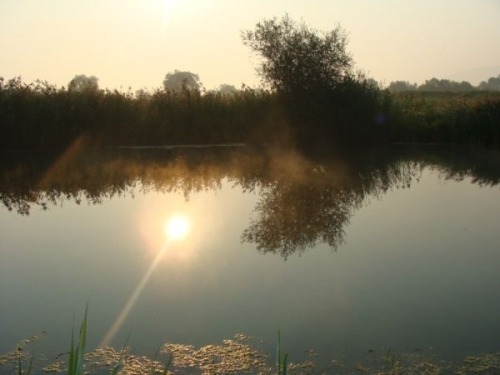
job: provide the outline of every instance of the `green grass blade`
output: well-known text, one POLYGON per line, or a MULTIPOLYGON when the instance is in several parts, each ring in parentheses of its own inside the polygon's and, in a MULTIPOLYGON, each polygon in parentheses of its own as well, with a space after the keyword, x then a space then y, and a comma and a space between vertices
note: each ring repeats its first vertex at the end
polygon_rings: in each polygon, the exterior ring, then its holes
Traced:
POLYGON ((113 369, 111 373, 113 375, 117 375, 123 364, 124 356, 125 358, 126 348, 131 335, 131 333, 130 332, 122 348, 118 362, 116 364, 113 369))
POLYGON ((282 373, 283 375, 287 375, 287 363, 288 353, 285 353, 282 364, 282 373))
POLYGON ((73 327, 71 337, 70 351, 69 355, 68 364, 68 374, 75 374, 75 357, 74 338, 74 324, 73 322, 73 327))
MULTIPOLYGON (((167 375, 173 359, 173 355, 171 352, 168 359, 166 362, 162 372, 162 375, 167 375)), ((150 375, 154 375, 155 371, 154 364, 152 364, 150 370, 150 375)), ((157 359, 158 355, 160 351, 160 347, 156 352, 154 358, 155 362, 157 359)))
POLYGON ((33 361, 35 354, 35 350, 33 349, 29 363, 28 368, 26 372, 27 375, 30 375, 32 370, 33 361))
POLYGON ((391 369, 390 368, 391 349, 392 348, 389 348, 386 353, 385 361, 384 362, 386 371, 387 370, 391 369))
POLYGON ((80 328, 78 342, 75 347, 74 332, 74 327, 73 327, 71 339, 70 353, 68 363, 68 375, 83 375, 84 363, 84 358, 86 343, 87 318, 88 312, 88 304, 87 302, 84 315, 80 328))
MULTIPOLYGON (((22 353, 23 349, 20 345, 17 350, 17 354, 18 364, 17 373, 18 375, 22 375, 23 374, 22 365, 22 353)), ((31 354, 27 370, 23 373, 26 375, 30 375, 32 370, 33 362, 35 354, 34 348, 31 354)))
POLYGON ((21 356, 21 352, 22 348, 20 347, 19 346, 17 350, 18 362, 18 375, 22 375, 22 367, 21 356))
POLYGON ((117 375, 122 366, 123 362, 123 359, 121 354, 119 361, 116 363, 111 372, 112 375, 117 375))
POLYGON ((281 372, 281 356, 280 339, 280 329, 278 329, 277 338, 277 356, 276 358, 278 370, 278 374, 282 373, 281 372))
POLYGON ((84 357, 86 345, 86 340, 87 320, 88 308, 88 304, 87 302, 85 309, 84 317, 80 328, 79 341, 77 353, 78 364, 77 368, 78 372, 78 374, 83 374, 84 361, 84 357))
POLYGON ((281 338, 280 329, 278 329, 277 342, 277 361, 278 375, 286 375, 287 373, 287 367, 288 353, 285 353, 283 358, 281 358, 281 338))
POLYGON ((170 355, 165 365, 164 370, 163 369, 162 375, 167 375, 173 359, 173 355, 171 352, 170 355))

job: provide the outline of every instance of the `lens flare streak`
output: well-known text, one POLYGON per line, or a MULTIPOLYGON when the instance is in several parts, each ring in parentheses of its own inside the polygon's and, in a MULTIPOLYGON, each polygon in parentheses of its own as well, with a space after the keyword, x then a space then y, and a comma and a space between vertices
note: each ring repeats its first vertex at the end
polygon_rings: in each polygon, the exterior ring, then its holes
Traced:
POLYGON ((112 340, 128 316, 130 312, 154 271, 162 259, 166 251, 170 245, 173 241, 169 238, 166 243, 163 247, 158 253, 136 288, 130 297, 120 313, 113 324, 104 337, 99 345, 101 347, 109 345, 112 340))
POLYGON ((163 258, 167 250, 173 242, 180 240, 186 237, 190 229, 190 220, 186 217, 182 215, 175 215, 166 223, 165 228, 166 241, 165 243, 158 253, 135 289, 129 298, 118 316, 111 327, 106 334, 99 345, 101 347, 109 345, 112 340, 127 318, 129 314, 158 265, 163 258))

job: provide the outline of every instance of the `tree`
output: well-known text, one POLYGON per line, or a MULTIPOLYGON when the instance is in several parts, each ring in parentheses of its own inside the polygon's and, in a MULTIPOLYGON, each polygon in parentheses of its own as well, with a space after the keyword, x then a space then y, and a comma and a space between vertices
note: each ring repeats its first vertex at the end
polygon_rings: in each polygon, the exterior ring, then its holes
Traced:
POLYGON ((374 89, 379 90, 381 87, 380 83, 374 79, 372 78, 364 78, 363 80, 368 87, 374 89))
POLYGON ((453 82, 453 86, 452 91, 456 91, 463 92, 473 91, 475 89, 473 85, 472 87, 472 84, 466 81, 463 81, 459 82, 453 82))
POLYGON ((142 100, 147 100, 151 98, 152 94, 146 89, 138 89, 140 90, 136 90, 135 95, 136 98, 142 100))
POLYGON ((490 77, 487 81, 483 81, 479 84, 478 88, 479 90, 490 91, 500 91, 500 75, 497 77, 490 77))
POLYGON ((418 86, 418 90, 421 91, 443 91, 443 84, 437 78, 433 78, 429 80, 426 80, 424 84, 418 86))
POLYGON ((440 80, 436 78, 432 78, 431 80, 426 80, 424 84, 420 85, 418 88, 419 91, 447 92, 462 92, 473 91, 474 87, 470 83, 465 81, 459 82, 443 79, 440 80))
POLYGON ((322 89, 335 89, 350 73, 352 59, 346 51, 347 37, 340 25, 328 32, 320 32, 310 29, 303 23, 297 24, 286 15, 279 20, 275 18, 264 20, 258 23, 253 31, 247 30, 242 32, 243 43, 264 58, 258 70, 264 82, 273 89, 280 92, 298 92, 322 89))
POLYGON ((73 92, 97 92, 99 88, 98 85, 98 78, 94 76, 88 76, 81 74, 82 75, 77 75, 69 82, 68 87, 68 91, 73 92))
POLYGON ((406 81, 394 81, 389 84, 388 89, 389 91, 394 92, 415 91, 417 90, 417 84, 415 83, 411 84, 410 82, 406 81))
POLYGON ((185 91, 201 91, 203 86, 198 75, 187 71, 174 70, 173 74, 170 72, 166 74, 163 84, 166 91, 170 91, 179 93, 185 91))
POLYGON ((237 93, 238 91, 234 85, 226 84, 220 84, 218 88, 218 92, 224 95, 233 95, 237 93))

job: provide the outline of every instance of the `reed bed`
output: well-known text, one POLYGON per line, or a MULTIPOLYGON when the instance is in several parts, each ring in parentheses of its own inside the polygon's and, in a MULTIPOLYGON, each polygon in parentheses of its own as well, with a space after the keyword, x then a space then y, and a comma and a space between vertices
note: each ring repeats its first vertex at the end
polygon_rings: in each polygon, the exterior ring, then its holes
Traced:
POLYGON ((373 86, 367 81, 354 79, 347 81, 334 91, 312 91, 293 96, 245 87, 231 94, 193 91, 173 92, 160 89, 150 93, 142 92, 137 93, 102 90, 76 92, 41 81, 27 84, 18 77, 5 82, 0 79, 0 146, 4 150, 62 149, 83 137, 93 146, 157 145, 228 143, 274 143, 289 144, 307 149, 328 148, 333 145, 398 142, 427 143, 460 143, 478 146, 497 147, 500 143, 500 94, 476 92, 468 93, 425 93, 421 92, 391 93, 373 86))

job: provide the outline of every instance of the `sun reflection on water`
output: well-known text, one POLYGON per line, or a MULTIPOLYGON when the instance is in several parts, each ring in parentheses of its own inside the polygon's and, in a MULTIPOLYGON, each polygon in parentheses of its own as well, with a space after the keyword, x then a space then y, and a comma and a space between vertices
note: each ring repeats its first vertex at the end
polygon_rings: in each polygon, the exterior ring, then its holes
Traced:
POLYGON ((179 241, 187 237, 191 227, 189 218, 184 215, 177 214, 168 219, 165 224, 166 243, 160 249, 142 278, 117 317, 111 327, 105 335, 98 347, 103 347, 110 344, 112 340, 127 318, 130 312, 136 303, 140 295, 160 262, 175 241, 179 241))
POLYGON ((182 215, 173 215, 165 224, 165 233, 168 239, 175 240, 179 240, 184 239, 188 235, 191 225, 190 221, 186 216, 182 215))

